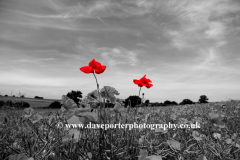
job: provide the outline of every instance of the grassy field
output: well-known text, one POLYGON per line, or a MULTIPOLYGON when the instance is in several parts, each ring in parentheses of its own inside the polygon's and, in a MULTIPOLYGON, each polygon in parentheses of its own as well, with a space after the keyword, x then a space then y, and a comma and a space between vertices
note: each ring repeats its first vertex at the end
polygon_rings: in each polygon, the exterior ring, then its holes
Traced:
POLYGON ((34 108, 43 107, 48 107, 51 103, 55 101, 59 101, 59 102, 62 100, 48 99, 40 99, 30 98, 26 98, 10 97, 5 97, 1 96, 0 99, 0 100, 7 101, 9 100, 15 102, 13 101, 17 101, 21 100, 26 102, 29 103, 30 106, 34 108))
MULTIPOLYGON (((200 124, 200 128, 168 128, 166 131, 161 128, 156 129, 144 128, 125 129, 119 128, 109 129, 105 131, 97 129, 73 129, 69 130, 56 128, 56 124, 59 122, 65 123, 62 119, 64 112, 58 116, 49 112, 60 111, 61 110, 35 109, 34 111, 44 117, 37 122, 32 119, 23 117, 21 111, 7 110, 0 119, 0 159, 8 159, 9 155, 16 159, 13 155, 16 156, 23 152, 22 156, 26 156, 25 160, 30 157, 36 160, 95 160, 196 160, 240 160, 240 101, 228 101, 217 103, 199 104, 184 106, 174 106, 161 108, 157 107, 151 107, 139 109, 136 113, 132 110, 128 111, 127 109, 112 111, 106 110, 106 114, 100 118, 105 124, 133 124, 134 122, 138 124, 189 124, 195 124, 196 122, 200 124)), ((83 124, 87 124, 87 117, 77 119, 73 122, 78 122, 83 124)), ((90 111, 87 115, 94 115, 90 111)))

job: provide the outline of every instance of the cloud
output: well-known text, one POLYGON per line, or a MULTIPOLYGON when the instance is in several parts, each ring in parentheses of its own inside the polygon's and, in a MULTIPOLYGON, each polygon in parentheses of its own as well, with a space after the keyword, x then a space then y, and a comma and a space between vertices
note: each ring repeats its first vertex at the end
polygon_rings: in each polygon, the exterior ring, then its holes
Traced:
POLYGON ((2 74, 8 78, 6 79, 2 79, 0 80, 0 84, 5 86, 6 85, 17 86, 21 85, 34 86, 43 86, 54 87, 58 87, 63 86, 67 84, 64 78, 47 78, 41 77, 33 76, 26 74, 22 73, 20 76, 20 74, 16 74, 4 73, 2 74))
POLYGON ((23 63, 41 63, 43 61, 53 61, 57 59, 53 58, 43 58, 41 59, 22 59, 12 60, 12 62, 15 62, 20 63, 18 62, 23 63))
POLYGON ((226 28, 227 28, 223 23, 219 22, 210 22, 209 24, 209 28, 210 29, 206 30, 205 35, 206 33, 206 38, 210 38, 212 39, 219 40, 223 39, 225 34, 226 34, 226 28))
POLYGON ((222 60, 222 58, 219 51, 215 48, 211 48, 207 49, 202 49, 199 53, 200 57, 204 60, 201 61, 200 59, 200 64, 195 67, 195 69, 200 69, 211 70, 216 67, 218 67, 219 62, 223 61, 222 60))
POLYGON ((172 45, 179 49, 180 50, 187 48, 194 47, 190 45, 189 45, 187 41, 185 36, 183 35, 185 34, 177 31, 168 31, 168 33, 172 38, 172 45))
MULTIPOLYGON (((113 3, 111 3, 107 0, 99 1, 90 1, 92 0, 86 1, 77 1, 67 2, 63 0, 59 0, 61 1, 56 1, 54 2, 59 4, 57 5, 61 8, 61 12, 58 14, 54 16, 52 16, 53 18, 68 19, 74 20, 80 18, 101 17, 107 13, 111 7, 109 6, 113 3)), ((52 1, 53 3, 53 0, 52 1)))
POLYGON ((147 68, 146 71, 150 71, 155 69, 155 67, 151 67, 153 68, 147 68))
POLYGON ((230 1, 220 0, 198 1, 189 0, 185 0, 180 2, 174 1, 174 3, 167 3, 167 8, 173 8, 169 14, 174 14, 178 17, 175 19, 179 22, 180 26, 174 30, 168 30, 169 36, 172 40, 172 45, 179 49, 187 48, 189 46, 198 46, 199 40, 208 39, 215 43, 219 43, 225 40, 225 34, 229 33, 228 28, 229 22, 224 21, 224 17, 227 19, 226 15, 232 12, 240 11, 240 6, 235 4, 230 1))
POLYGON ((130 51, 123 48, 98 48, 100 49, 96 49, 101 52, 101 55, 105 61, 109 64, 109 66, 113 67, 119 64, 127 64, 133 66, 137 65, 140 61, 137 56, 138 55, 138 51, 130 51))

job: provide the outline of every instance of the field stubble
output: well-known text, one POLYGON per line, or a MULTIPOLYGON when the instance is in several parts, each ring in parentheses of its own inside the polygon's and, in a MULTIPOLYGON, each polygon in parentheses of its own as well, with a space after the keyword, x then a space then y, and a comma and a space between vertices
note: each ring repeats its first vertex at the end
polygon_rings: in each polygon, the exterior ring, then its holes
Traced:
POLYGON ((26 158, 32 157, 35 160, 71 159, 73 160, 80 159, 84 160, 88 159, 99 160, 99 147, 101 147, 102 153, 102 159, 119 160, 174 160, 236 160, 240 159, 240 119, 239 115, 240 111, 240 101, 228 101, 226 102, 204 104, 199 104, 188 106, 174 106, 162 108, 156 107, 151 107, 139 109, 135 119, 131 110, 128 114, 126 111, 116 112, 107 112, 103 120, 108 123, 134 123, 132 122, 153 124, 166 123, 170 122, 175 124, 200 122, 201 129, 170 129, 165 131, 160 129, 151 130, 147 129, 110 129, 103 131, 91 129, 67 130, 55 128, 56 123, 64 120, 54 111, 60 111, 55 109, 35 109, 34 111, 39 113, 44 118, 34 124, 28 119, 23 117, 21 111, 9 110, 2 112, 0 120, 0 159, 6 159, 11 155, 16 155, 23 153, 26 158))

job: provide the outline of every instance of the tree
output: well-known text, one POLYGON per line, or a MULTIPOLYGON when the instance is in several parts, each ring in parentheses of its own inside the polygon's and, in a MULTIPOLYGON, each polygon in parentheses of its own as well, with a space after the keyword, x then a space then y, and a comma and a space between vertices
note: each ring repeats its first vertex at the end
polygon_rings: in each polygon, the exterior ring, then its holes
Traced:
MULTIPOLYGON (((38 99, 45 99, 42 97, 36 96, 33 98, 38 99)), ((24 98, 24 97, 23 96, 23 98, 24 98)))
POLYGON ((149 103, 151 102, 148 100, 146 100, 145 103, 146 107, 147 106, 151 105, 149 103))
POLYGON ((206 95, 201 95, 199 101, 199 103, 208 103, 208 99, 209 100, 206 95))
POLYGON ((171 104, 172 103, 168 100, 164 101, 163 105, 164 103, 164 106, 170 106, 171 104))
POLYGON ((177 105, 179 104, 174 101, 171 101, 167 100, 162 104, 165 106, 170 106, 177 105))
POLYGON ((173 102, 172 100, 171 105, 178 105, 178 103, 174 101, 173 102))
POLYGON ((141 98, 140 97, 135 95, 136 96, 130 96, 126 99, 125 100, 125 107, 129 105, 131 105, 131 107, 135 107, 138 103, 138 105, 141 104, 141 98))
POLYGON ((184 99, 179 105, 194 104, 194 102, 192 102, 192 101, 188 99, 184 99))
POLYGON ((146 100, 145 103, 148 104, 151 102, 148 100, 146 100))
POLYGON ((71 90, 73 91, 67 93, 67 97, 73 100, 78 106, 78 108, 80 104, 78 103, 81 102, 82 94, 82 92, 80 91, 75 91, 71 90))

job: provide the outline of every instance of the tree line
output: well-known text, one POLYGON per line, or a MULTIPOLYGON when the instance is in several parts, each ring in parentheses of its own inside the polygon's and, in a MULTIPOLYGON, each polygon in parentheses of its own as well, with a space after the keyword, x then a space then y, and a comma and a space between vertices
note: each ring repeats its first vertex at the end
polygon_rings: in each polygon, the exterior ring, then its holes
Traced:
MULTIPOLYGON (((134 95, 132 95, 130 96, 124 100, 123 101, 122 106, 123 104, 126 108, 128 105, 135 108, 135 106, 143 104, 143 106, 165 106, 184 105, 189 105, 199 103, 208 103, 208 99, 209 100, 206 95, 201 95, 198 101, 199 102, 193 102, 193 101, 189 99, 185 99, 180 102, 179 104, 176 102, 167 100, 163 102, 150 102, 149 100, 145 100, 144 102, 141 100, 143 99, 138 96, 134 95)), ((82 92, 80 91, 75 91, 71 90, 73 91, 67 93, 67 97, 71 98, 80 108, 80 104, 82 96, 82 92)), ((106 100, 105 105, 106 108, 111 108, 115 105, 108 100, 106 100)), ((49 106, 52 106, 53 108, 57 107, 56 108, 60 107, 60 102, 56 102, 53 102, 53 104, 49 106)), ((33 98, 38 99, 45 99, 42 97, 36 96, 33 98)), ((25 99, 25 95, 22 94, 18 96, 25 99)), ((5 95, 6 98, 9 95, 5 95)), ((84 107, 86 106, 81 106, 84 107)), ((100 106, 100 103, 99 104, 100 106)))
MULTIPOLYGON (((201 95, 198 101, 199 102, 194 102, 189 99, 185 99, 181 101, 178 105, 178 103, 174 101, 171 101, 167 100, 162 103, 156 102, 150 103, 150 101, 148 100, 144 100, 146 101, 142 102, 142 98, 138 97, 140 96, 133 95, 131 96, 130 96, 123 101, 123 104, 126 108, 129 105, 133 107, 136 107, 134 106, 144 104, 144 106, 167 106, 180 105, 184 105, 200 103, 208 103, 208 99, 209 100, 206 95, 201 95)), ((72 99, 73 99, 74 102, 79 106, 79 105, 81 101, 82 96, 82 92, 80 91, 70 91, 72 92, 68 92, 67 96, 72 99)), ((111 108, 115 105, 108 100, 106 100, 105 106, 111 108)))

